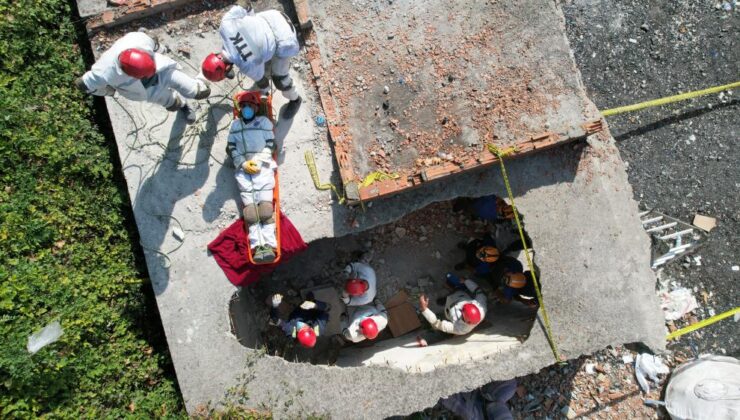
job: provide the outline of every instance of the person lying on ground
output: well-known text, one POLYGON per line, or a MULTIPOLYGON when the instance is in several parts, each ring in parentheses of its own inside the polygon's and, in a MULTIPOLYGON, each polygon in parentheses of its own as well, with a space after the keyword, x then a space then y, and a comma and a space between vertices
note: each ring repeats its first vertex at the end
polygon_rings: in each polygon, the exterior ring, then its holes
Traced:
POLYGON ((235 176, 243 206, 243 214, 248 232, 249 244, 254 261, 258 263, 268 263, 275 260, 278 245, 276 235, 276 223, 273 202, 273 191, 275 187, 275 172, 278 166, 273 157, 275 147, 273 125, 269 118, 258 114, 261 104, 260 92, 248 92, 239 105, 241 109, 238 117, 232 123, 227 141, 227 153, 232 159, 235 169, 235 176))
POLYGON ((222 50, 207 56, 202 63, 202 72, 208 80, 218 82, 227 77, 232 78, 234 64, 245 75, 256 82, 256 86, 266 95, 269 91, 270 77, 276 88, 290 101, 281 116, 288 119, 293 118, 299 107, 302 100, 295 88, 289 72, 291 58, 299 54, 299 44, 296 31, 289 18, 283 13, 276 10, 268 10, 255 14, 248 2, 241 0, 238 5, 234 6, 223 16, 219 30, 222 42, 222 50))
POLYGON ((301 346, 312 349, 315 345, 318 337, 325 333, 326 327, 329 317, 329 313, 330 307, 327 303, 316 300, 310 292, 303 303, 292 311, 286 321, 280 318, 278 309, 284 297, 280 294, 274 294, 271 299, 270 323, 277 326, 289 337, 295 338, 301 346))
POLYGON ((388 314, 386 309, 382 303, 376 297, 371 305, 365 305, 356 307, 350 318, 346 313, 342 315, 341 321, 342 325, 342 336, 348 341, 354 343, 362 342, 367 339, 372 340, 376 338, 380 332, 384 330, 388 324, 388 314))
POLYGON ((375 298, 376 294, 376 276, 375 272, 368 264, 361 262, 354 262, 347 265, 344 270, 346 278, 344 285, 344 289, 341 294, 342 301, 348 306, 358 306, 370 304, 375 298))
POLYGON ((423 294, 419 298, 421 313, 434 329, 453 335, 465 335, 469 333, 484 319, 487 308, 487 303, 485 294, 474 281, 467 279, 463 282, 453 274, 447 274, 447 284, 455 290, 445 298, 445 320, 440 320, 429 308, 429 298, 423 294))
POLYGON ((170 58, 156 52, 159 46, 157 40, 142 32, 131 32, 116 41, 93 65, 91 69, 75 81, 76 87, 85 93, 97 96, 112 96, 116 93, 132 101, 143 101, 161 105, 169 112, 182 111, 188 123, 194 123, 196 119, 196 108, 185 99, 206 99, 210 94, 210 88, 201 74, 193 78, 182 72, 179 64, 170 58))

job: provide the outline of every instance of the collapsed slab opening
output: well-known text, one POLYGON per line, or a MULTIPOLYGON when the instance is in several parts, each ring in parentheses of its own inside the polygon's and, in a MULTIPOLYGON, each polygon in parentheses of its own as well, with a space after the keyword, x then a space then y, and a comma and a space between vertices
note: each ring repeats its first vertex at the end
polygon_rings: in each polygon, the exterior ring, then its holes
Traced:
MULTIPOLYGON (((526 272, 527 262, 516 226, 511 220, 500 219, 495 223, 480 219, 471 203, 473 199, 459 199, 455 201, 434 203, 395 222, 354 235, 316 241, 302 254, 283 264, 271 275, 250 288, 244 288, 235 293, 229 305, 233 333, 242 345, 251 348, 264 348, 269 354, 282 357, 290 361, 334 365, 342 367, 377 365, 394 367, 409 372, 425 372, 449 364, 464 363, 502 352, 512 351, 528 338, 537 312, 527 298, 502 303, 497 300, 503 295, 499 289, 504 272, 505 262, 519 264, 526 272), (451 292, 445 285, 445 274, 449 272, 474 280, 486 293, 488 304, 486 318, 471 334, 457 337, 436 331, 417 313, 422 327, 394 337, 388 327, 374 340, 350 344, 329 336, 341 333, 340 315, 345 309, 338 295, 346 276, 343 272, 346 263, 367 259, 378 277, 377 296, 388 308, 388 301, 401 291, 407 294, 407 301, 418 308, 418 297, 422 292, 430 298, 430 308, 440 316, 444 316, 444 297, 451 292), (314 291, 318 300, 323 300, 331 304, 327 333, 311 350, 302 348, 279 329, 268 325, 269 299, 273 293, 283 293, 289 305, 299 306, 308 291, 314 291), (494 241, 501 254, 499 262, 488 265, 490 271, 482 273, 466 262, 466 249, 478 248, 483 239, 494 241)), ((531 254, 536 256, 529 235, 524 235, 531 254)), ((281 309, 286 317, 290 310, 287 306, 281 309)))

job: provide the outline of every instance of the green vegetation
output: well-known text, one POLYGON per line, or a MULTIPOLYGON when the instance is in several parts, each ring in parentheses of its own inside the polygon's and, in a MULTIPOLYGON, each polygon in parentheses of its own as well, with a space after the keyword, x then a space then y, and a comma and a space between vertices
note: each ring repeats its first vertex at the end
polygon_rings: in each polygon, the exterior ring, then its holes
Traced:
POLYGON ((85 70, 68 2, 61 0, 0 0, 0 223, 0 403, 0 418, 46 415, 69 418, 185 416, 175 379, 165 373, 170 360, 156 326, 159 319, 147 319, 144 289, 150 287, 136 267, 132 238, 124 225, 128 202, 124 188, 114 182, 111 153, 103 135, 92 122, 92 99, 84 97, 74 89, 73 80, 85 70), (58 318, 65 331, 60 340, 31 355, 26 351, 27 336, 58 318))

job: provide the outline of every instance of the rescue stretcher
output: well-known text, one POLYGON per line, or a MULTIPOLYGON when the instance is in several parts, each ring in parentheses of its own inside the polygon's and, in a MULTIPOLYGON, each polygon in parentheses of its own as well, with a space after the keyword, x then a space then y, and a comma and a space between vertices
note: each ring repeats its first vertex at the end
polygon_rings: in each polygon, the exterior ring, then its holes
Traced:
MULTIPOLYGON (((281 216, 279 194, 279 168, 276 168, 274 173, 275 181, 275 186, 273 190, 273 210, 275 221, 277 248, 274 249, 275 257, 274 261, 257 262, 254 260, 251 247, 247 245, 247 254, 249 262, 254 265, 263 265, 276 264, 280 262, 282 252, 281 239, 281 216)), ((272 105, 272 93, 265 96, 261 96, 261 101, 259 110, 257 116, 266 116, 273 124, 273 133, 275 130, 275 118, 272 105)), ((244 98, 255 93, 261 93, 258 91, 241 91, 234 95, 233 102, 233 118, 236 119, 240 117, 241 111, 245 103, 244 98)), ((273 153, 273 158, 277 163, 277 155, 278 151, 276 147, 273 153)), ((247 225, 245 223, 245 229, 249 234, 247 225)))

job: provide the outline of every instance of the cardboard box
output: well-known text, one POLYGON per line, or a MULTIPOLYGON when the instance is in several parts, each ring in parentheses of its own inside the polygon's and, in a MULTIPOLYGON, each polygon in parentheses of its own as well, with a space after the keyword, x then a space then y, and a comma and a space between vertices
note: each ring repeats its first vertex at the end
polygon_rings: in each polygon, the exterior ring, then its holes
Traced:
POLYGON ((386 302, 385 306, 388 312, 388 328, 394 338, 408 333, 421 327, 421 322, 414 306, 408 302, 408 295, 403 289, 386 302))

